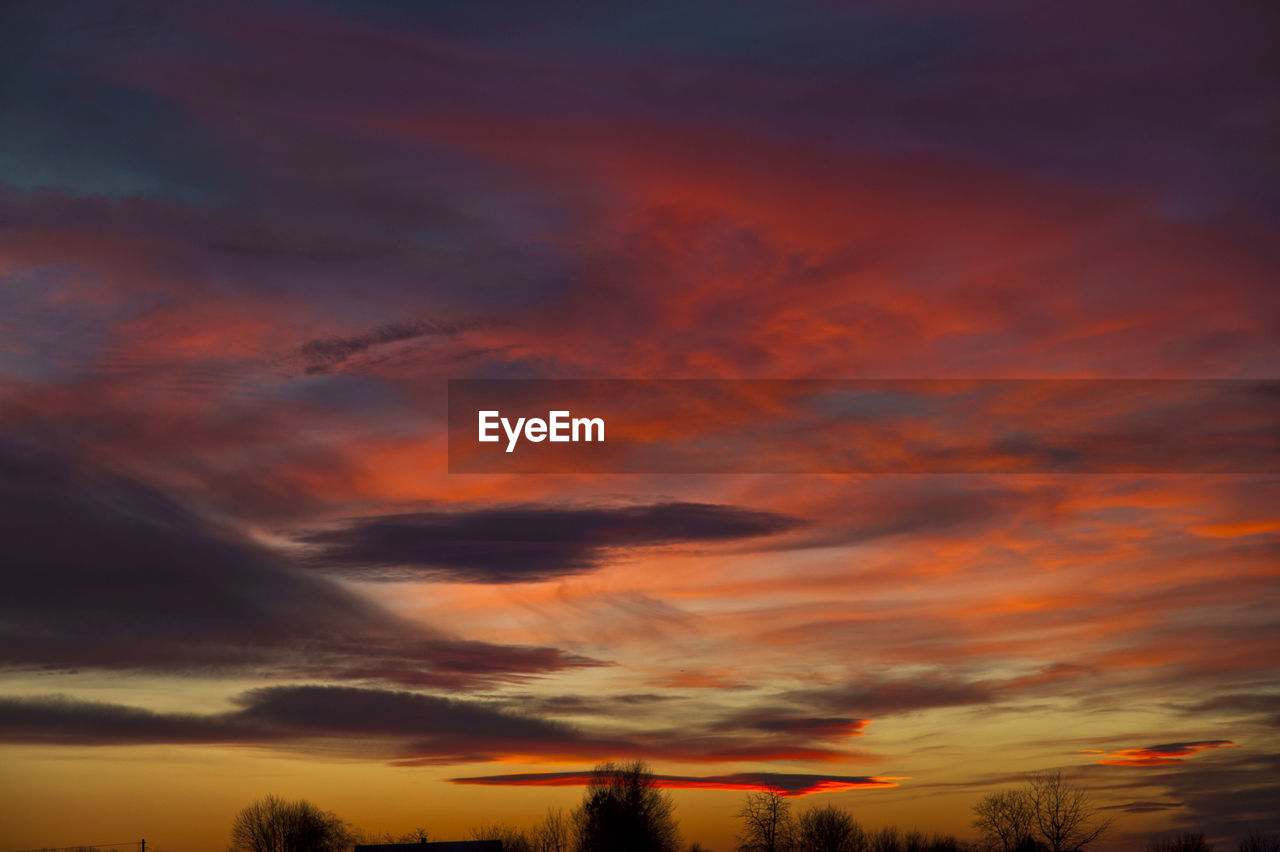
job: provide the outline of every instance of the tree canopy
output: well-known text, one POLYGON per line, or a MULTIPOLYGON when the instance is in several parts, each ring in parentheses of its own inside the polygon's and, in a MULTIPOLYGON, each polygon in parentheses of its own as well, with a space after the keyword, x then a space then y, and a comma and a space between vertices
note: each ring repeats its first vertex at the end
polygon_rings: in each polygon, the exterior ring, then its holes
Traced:
POLYGON ((286 800, 273 795, 269 795, 243 808, 235 817, 232 828, 230 850, 234 852, 343 852, 351 842, 351 835, 345 823, 333 814, 322 810, 306 800, 286 800))
POLYGON ((577 852, 678 852, 680 843, 677 822, 674 817, 674 805, 668 794, 661 790, 644 762, 637 760, 621 764, 610 762, 596 766, 581 805, 575 813, 578 832, 577 852))

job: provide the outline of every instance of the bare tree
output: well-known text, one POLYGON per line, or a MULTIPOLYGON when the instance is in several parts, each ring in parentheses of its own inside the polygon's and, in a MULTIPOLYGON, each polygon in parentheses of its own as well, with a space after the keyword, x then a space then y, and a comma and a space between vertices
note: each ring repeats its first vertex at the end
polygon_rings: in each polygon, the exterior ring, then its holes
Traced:
POLYGON ((832 805, 820 807, 813 807, 800 814, 797 823, 795 848, 800 852, 866 852, 867 840, 865 833, 856 821, 846 812, 832 805))
POLYGON ((871 852, 903 852, 903 841, 900 831, 897 826, 886 826, 868 838, 868 845, 871 852))
POLYGON ((1149 839, 1145 846, 1145 852, 1212 852, 1212 845, 1206 841, 1204 834, 1200 833, 1183 832, 1176 834, 1157 835, 1149 839))
POLYGON ((937 833, 933 833, 929 841, 929 846, 930 852, 961 852, 968 847, 963 843, 953 835, 948 835, 937 833))
POLYGON ((570 852, 572 845, 572 821, 561 808, 550 808, 542 821, 530 831, 530 841, 533 852, 570 852))
POLYGON ((1280 835, 1271 835, 1252 831, 1238 843, 1238 852, 1280 852, 1280 835))
POLYGON ((1001 852, 1018 852, 1032 848, 1033 842, 1034 815, 1031 801, 1025 790, 1009 790, 990 794, 983 798, 973 809, 975 816, 972 825, 981 832, 983 839, 988 846, 1001 852))
POLYGON ((793 826, 790 811, 790 802, 777 790, 748 793, 741 809, 737 815, 742 823, 742 831, 738 836, 740 852, 785 852, 792 847, 793 826))
POLYGON ((918 830, 913 828, 902 836, 902 847, 903 852, 927 852, 928 846, 928 840, 923 833, 918 830))
POLYGON ((1043 843, 1049 852, 1076 852, 1100 838, 1110 828, 1111 820, 1101 818, 1087 791, 1081 787, 1069 784, 1064 780, 1060 771, 1038 773, 1030 777, 1023 788, 1031 806, 1036 838, 1043 843))
POLYGON ((479 825, 471 829, 471 835, 474 840, 496 840, 501 841, 504 852, 532 852, 533 847, 528 836, 521 830, 508 824, 500 822, 479 825))
POLYGON ((895 826, 888 826, 875 833, 866 836, 866 849, 870 852, 959 852, 968 848, 953 835, 938 834, 926 835, 916 828, 904 833, 895 826))
POLYGON ((638 760, 625 764, 606 763, 596 766, 581 805, 574 813, 577 830, 577 852, 678 852, 680 843, 673 801, 661 789, 643 761, 638 760))
POLYGON ((233 823, 230 848, 231 852, 342 852, 351 842, 351 833, 345 824, 332 813, 323 811, 308 801, 280 799, 272 794, 246 807, 237 814, 233 823))

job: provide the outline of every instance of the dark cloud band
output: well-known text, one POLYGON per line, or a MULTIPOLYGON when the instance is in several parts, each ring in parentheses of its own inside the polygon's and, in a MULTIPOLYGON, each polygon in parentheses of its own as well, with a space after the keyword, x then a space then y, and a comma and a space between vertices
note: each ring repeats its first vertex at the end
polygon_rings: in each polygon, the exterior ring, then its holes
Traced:
POLYGON ((797 528, 801 522, 782 515, 714 504, 670 502, 635 506, 576 507, 516 506, 469 511, 398 514, 353 520, 341 527, 307 534, 300 539, 315 548, 312 561, 316 566, 364 579, 402 579, 426 576, 473 582, 505 583, 544 580, 588 571, 605 563, 617 550, 685 544, 733 542, 777 535, 797 528))

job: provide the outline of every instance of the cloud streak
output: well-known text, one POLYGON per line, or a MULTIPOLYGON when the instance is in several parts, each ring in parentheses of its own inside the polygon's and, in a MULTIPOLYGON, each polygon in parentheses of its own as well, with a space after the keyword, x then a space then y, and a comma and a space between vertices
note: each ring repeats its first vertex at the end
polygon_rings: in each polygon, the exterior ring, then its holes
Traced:
MULTIPOLYGON (((866 776, 842 776, 763 772, 705 776, 654 775, 656 786, 666 789, 694 789, 756 792, 777 791, 787 797, 798 797, 812 794, 896 787, 902 779, 866 776)), ((452 783, 465 785, 553 787, 568 786, 585 786, 591 782, 591 772, 562 772, 558 773, 518 773, 499 775, 463 777, 450 779, 452 783)))
POLYGON ((422 319, 384 324, 368 332, 342 337, 317 338, 304 343, 295 354, 303 363, 303 373, 310 375, 329 373, 340 368, 353 358, 388 345, 424 338, 455 338, 470 326, 464 322, 442 322, 422 319))
POLYGON ((431 577, 469 582, 506 583, 540 581, 587 572, 634 549, 691 544, 729 543, 775 536, 796 529, 802 523, 784 515, 713 504, 673 502, 644 505, 583 507, 529 506, 498 507, 469 511, 425 512, 354 519, 341 527, 304 534, 299 540, 314 548, 310 561, 316 566, 360 579, 391 580, 431 577))
POLYGON ((1206 740, 1200 741, 1169 743, 1137 748, 1124 749, 1104 754, 1097 762, 1103 765, 1126 766, 1161 766, 1171 764, 1182 763, 1202 752, 1226 748, 1235 748, 1236 744, 1229 740, 1206 740))
MULTIPOLYGON (((734 732, 693 724, 678 730, 661 729, 621 732, 605 725, 582 727, 521 711, 522 702, 449 697, 407 691, 313 684, 257 688, 234 696, 232 710, 211 714, 165 713, 119 704, 84 701, 61 695, 0 698, 0 742, 33 745, 243 744, 305 754, 336 755, 407 767, 479 762, 598 760, 633 757, 711 763, 782 760, 827 761, 851 757, 826 731, 734 732)), ((801 792, 832 788, 817 777, 778 775, 779 785, 801 792)), ((716 776, 717 784, 740 784, 751 790, 774 776, 716 776)), ((823 777, 832 784, 887 786, 878 779, 823 777)))

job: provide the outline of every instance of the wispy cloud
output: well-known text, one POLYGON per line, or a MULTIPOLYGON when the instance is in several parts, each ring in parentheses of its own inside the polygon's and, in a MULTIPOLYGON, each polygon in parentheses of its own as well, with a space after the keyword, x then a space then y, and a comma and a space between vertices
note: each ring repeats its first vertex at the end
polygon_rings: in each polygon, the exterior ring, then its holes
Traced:
POLYGON ((1106 765, 1129 766, 1158 766, 1183 762, 1201 752, 1225 748, 1233 748, 1237 745, 1229 740, 1207 740, 1189 742, 1171 743, 1135 748, 1123 749, 1109 753, 1090 751, 1085 753, 1102 755, 1097 762, 1106 765))
MULTIPOLYGON (((450 697, 394 690, 311 684, 258 688, 233 697, 236 710, 206 714, 160 712, 126 705, 86 701, 58 695, 0 698, 0 742, 49 745, 242 744, 306 754, 339 754, 350 758, 381 761, 403 767, 495 761, 568 761, 639 757, 652 760, 712 763, 788 760, 843 761, 855 755, 832 740, 828 731, 730 732, 701 725, 620 732, 610 725, 579 726, 524 712, 521 702, 450 697)), ((837 778, 834 782, 885 787, 878 779, 837 778)), ((758 784, 765 782, 739 779, 733 783, 758 784)))
POLYGON ((332 372, 357 357, 376 349, 398 343, 425 338, 454 338, 467 329, 470 324, 459 322, 446 322, 423 319, 416 319, 385 324, 367 332, 341 337, 335 336, 313 339, 303 344, 297 351, 296 356, 303 363, 303 372, 312 375, 332 372))
MULTIPOLYGON (((707 776, 654 775, 656 786, 667 789, 698 789, 758 792, 763 791, 777 791, 788 798, 816 793, 845 792, 853 790, 896 787, 902 779, 866 776, 842 776, 762 772, 707 776)), ((454 778, 449 780, 456 784, 498 786, 585 786, 591 782, 591 772, 561 772, 557 773, 524 773, 454 778)))

